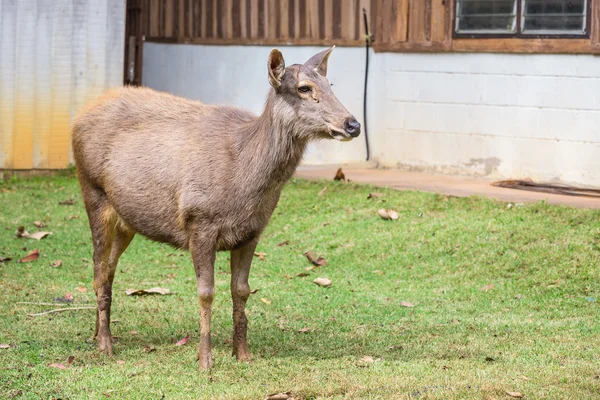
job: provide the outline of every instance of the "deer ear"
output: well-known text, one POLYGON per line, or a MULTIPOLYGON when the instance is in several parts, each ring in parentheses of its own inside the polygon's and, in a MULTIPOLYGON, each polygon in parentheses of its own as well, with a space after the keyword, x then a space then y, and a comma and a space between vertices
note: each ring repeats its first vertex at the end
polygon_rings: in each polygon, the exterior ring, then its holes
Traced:
POLYGON ((330 48, 316 54, 309 59, 304 65, 314 70, 323 76, 326 76, 327 72, 327 68, 328 60, 329 56, 335 47, 335 45, 330 48))
POLYGON ((285 64, 282 53, 277 49, 273 49, 270 53, 268 59, 268 74, 269 82, 272 87, 276 89, 280 89, 282 79, 285 72, 285 64))

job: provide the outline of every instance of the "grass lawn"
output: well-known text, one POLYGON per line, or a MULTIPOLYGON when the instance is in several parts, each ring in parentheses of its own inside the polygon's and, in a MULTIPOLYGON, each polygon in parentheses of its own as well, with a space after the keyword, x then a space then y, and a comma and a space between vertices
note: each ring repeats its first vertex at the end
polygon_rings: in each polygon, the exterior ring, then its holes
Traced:
POLYGON ((11 346, 0 350, 0 398, 127 399, 263 399, 269 394, 289 391, 297 399, 417 398, 424 399, 511 399, 507 392, 519 392, 529 399, 587 399, 600 397, 600 212, 539 204, 513 205, 481 198, 458 198, 425 193, 379 189, 361 185, 294 180, 285 187, 279 206, 256 251, 267 253, 262 261, 255 257, 250 278, 251 287, 258 290, 248 301, 249 339, 253 364, 239 364, 231 356, 231 298, 229 292, 228 253, 219 253, 216 264, 216 294, 212 326, 215 367, 209 372, 199 372, 195 358, 198 341, 198 307, 195 278, 189 254, 138 236, 122 257, 113 288, 113 334, 118 337, 113 358, 98 354, 91 339, 96 313, 91 309, 28 318, 27 314, 57 308, 17 302, 54 302, 70 293, 74 300, 68 307, 94 304, 91 237, 77 182, 72 176, 8 181, 0 184, 0 255, 14 260, 0 263, 0 343, 11 346), (53 234, 39 241, 14 236, 20 224, 31 233, 38 231, 32 222, 42 221, 53 234), (124 294, 127 288, 149 288, 158 286, 172 290, 174 295, 135 297, 124 294), (307 250, 327 258, 327 265, 298 278, 310 264, 303 255, 307 250), (398 210, 398 221, 383 221, 376 213, 382 207, 398 210), (34 249, 39 249, 40 259, 26 263, 15 262, 34 249), (324 289, 311 282, 318 277, 330 278, 333 286, 324 289), (75 359, 68 369, 49 368, 50 363, 64 363, 71 354, 75 359), (377 189, 386 196, 367 200, 367 194, 377 189), (190 339, 183 347, 173 344, 190 332, 190 339), (74 205, 58 205, 66 199, 74 199, 74 205), (62 267, 52 268, 51 263, 62 259, 62 267), (326 185, 328 190, 321 197, 316 194, 326 185))

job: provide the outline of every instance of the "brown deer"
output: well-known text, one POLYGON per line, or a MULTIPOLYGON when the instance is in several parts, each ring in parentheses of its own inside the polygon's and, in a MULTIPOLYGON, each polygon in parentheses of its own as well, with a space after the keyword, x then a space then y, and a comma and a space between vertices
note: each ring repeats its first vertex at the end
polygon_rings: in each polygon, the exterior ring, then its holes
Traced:
POLYGON ((326 77, 328 59, 333 47, 313 56, 305 64, 286 67, 281 52, 273 48, 267 62, 268 80, 272 88, 268 95, 264 112, 258 117, 244 110, 230 107, 209 105, 144 88, 120 88, 109 92, 75 118, 72 133, 73 152, 93 239, 94 287, 97 298, 96 338, 99 350, 112 355, 112 338, 110 330, 110 310, 112 298, 112 285, 118 260, 136 233, 190 251, 196 274, 200 313, 200 341, 197 356, 201 369, 213 366, 210 342, 211 309, 214 296, 214 264, 216 251, 231 251, 231 291, 233 303, 233 354, 241 361, 251 361, 246 338, 247 324, 245 305, 250 293, 248 278, 253 255, 259 238, 276 206, 283 186, 293 175, 309 141, 324 138, 347 141, 359 135, 361 126, 332 93, 330 83, 326 77))

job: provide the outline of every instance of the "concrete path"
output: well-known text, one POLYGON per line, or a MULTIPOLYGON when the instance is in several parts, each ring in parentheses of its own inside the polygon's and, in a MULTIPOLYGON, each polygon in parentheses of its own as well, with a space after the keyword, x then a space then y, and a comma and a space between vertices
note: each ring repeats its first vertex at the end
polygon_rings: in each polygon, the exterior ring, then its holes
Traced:
MULTIPOLYGON (((493 181, 486 179, 482 179, 429 174, 417 172, 412 172, 393 169, 379 169, 366 167, 362 165, 345 165, 341 166, 347 179, 353 182, 370 184, 382 187, 388 187, 401 190, 413 190, 439 193, 464 197, 479 195, 514 203, 533 202, 544 200, 551 204, 560 204, 580 208, 600 208, 600 199, 583 197, 560 195, 496 187, 490 185, 493 181)), ((332 180, 339 166, 301 166, 296 173, 296 177, 314 180, 323 179, 332 180)))

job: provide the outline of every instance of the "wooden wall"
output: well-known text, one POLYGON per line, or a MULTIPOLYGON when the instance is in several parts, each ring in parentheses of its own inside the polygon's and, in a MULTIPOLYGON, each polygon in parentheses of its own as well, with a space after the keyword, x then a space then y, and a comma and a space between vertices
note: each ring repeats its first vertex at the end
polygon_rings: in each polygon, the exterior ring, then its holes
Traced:
POLYGON ((362 9, 366 9, 374 50, 380 52, 470 51, 475 52, 572 53, 600 53, 600 0, 592 0, 592 28, 591 37, 582 39, 496 38, 473 39, 452 37, 455 0, 134 0, 141 4, 142 31, 148 41, 207 44, 321 45, 362 46, 366 43, 362 9))

